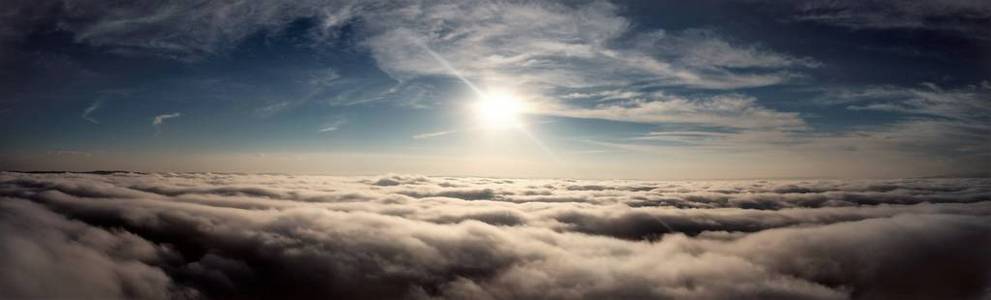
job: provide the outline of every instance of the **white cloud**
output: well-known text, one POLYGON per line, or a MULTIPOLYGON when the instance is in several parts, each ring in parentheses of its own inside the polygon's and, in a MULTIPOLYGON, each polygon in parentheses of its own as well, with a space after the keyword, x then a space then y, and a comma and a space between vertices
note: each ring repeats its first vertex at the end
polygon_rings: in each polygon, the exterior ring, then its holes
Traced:
POLYGON ((92 117, 91 114, 95 111, 101 107, 102 103, 101 101, 95 101, 85 108, 81 116, 83 119, 95 124, 99 124, 99 121, 92 117))
POLYGON ((322 134, 323 133, 327 133, 331 132, 336 131, 346 124, 346 121, 342 119, 339 119, 328 124, 319 129, 318 132, 322 134))
POLYGON ((798 114, 777 111, 760 106, 754 99, 733 95, 728 95, 696 100, 646 93, 630 87, 635 83, 661 88, 675 86, 709 89, 731 89, 779 84, 802 76, 794 69, 816 67, 821 64, 809 58, 796 58, 754 45, 731 43, 712 31, 688 30, 671 34, 636 34, 631 31, 631 21, 620 15, 617 7, 604 1, 571 6, 544 2, 540 3, 469 2, 456 3, 421 3, 398 9, 367 12, 368 45, 380 67, 396 79, 406 80, 422 76, 463 76, 483 89, 509 87, 543 107, 531 113, 646 123, 682 122, 739 128, 778 128, 789 130, 804 128, 805 124, 798 114), (626 101, 587 108, 575 103, 589 101, 626 101), (723 109, 722 105, 736 105, 739 110, 723 109), (429 51, 444 60, 439 62, 429 51))
POLYGON ((635 40, 636 47, 647 53, 653 53, 659 57, 668 59, 680 65, 709 70, 724 68, 757 68, 776 69, 794 67, 816 68, 822 64, 811 58, 799 58, 780 53, 754 45, 735 45, 725 40, 714 31, 698 29, 689 29, 681 32, 673 33, 662 31, 651 32, 642 34, 635 40))
POLYGON ((254 110, 255 115, 259 117, 266 118, 272 116, 276 114, 292 107, 294 103, 289 101, 279 101, 259 107, 254 110))
POLYGON ((991 116, 991 104, 987 100, 991 96, 991 92, 976 85, 950 89, 946 89, 931 83, 923 83, 920 88, 885 86, 877 86, 860 89, 840 89, 827 92, 820 102, 826 105, 845 105, 847 109, 861 111, 874 111, 895 113, 903 118, 897 121, 885 124, 858 127, 841 134, 816 138, 814 142, 820 145, 840 145, 860 149, 885 149, 892 152, 906 152, 926 154, 930 157, 954 158, 956 167, 961 168, 968 164, 986 164, 991 158, 986 155, 991 149, 991 126, 986 122, 991 116))
POLYGON ((89 44, 108 47, 117 53, 128 55, 154 55, 189 61, 220 53, 237 45, 239 41, 261 29, 278 28, 299 17, 324 17, 324 28, 333 28, 339 20, 349 12, 345 1, 296 1, 289 3, 274 1, 248 1, 205 3, 194 1, 181 1, 154 4, 108 3, 97 1, 73 1, 52 5, 59 7, 64 16, 60 21, 60 28, 76 32, 75 40, 89 44))
MULTIPOLYGON (((881 161, 893 159, 919 166, 912 174, 929 167, 924 173, 955 172, 970 173, 981 172, 979 167, 991 161, 991 129, 986 120, 991 117, 991 105, 986 100, 991 94, 977 85, 946 89, 934 84, 923 84, 918 87, 877 86, 860 89, 838 89, 825 91, 824 96, 816 100, 820 105, 841 106, 851 110, 895 113, 900 119, 878 124, 852 126, 831 132, 814 131, 797 113, 779 112, 762 107, 747 97, 724 97, 718 105, 699 100, 672 98, 648 102, 643 100, 600 104, 591 108, 575 110, 558 109, 562 115, 613 120, 631 120, 647 123, 688 123, 689 132, 654 132, 623 141, 600 141, 595 145, 638 152, 670 154, 673 148, 681 148, 687 151, 716 151, 728 155, 749 151, 763 152, 769 162, 773 156, 782 161, 793 153, 805 153, 821 162, 831 161, 835 164, 858 168, 849 164, 860 159, 874 161, 861 163, 875 166, 881 161)), ((882 164, 893 168, 892 162, 882 164)), ((799 160, 789 164, 801 164, 799 160)))
POLYGON ((425 133, 415 135, 411 138, 416 139, 427 139, 442 136, 453 134, 459 132, 455 130, 444 130, 446 131, 441 131, 425 133))
POLYGON ((623 85, 633 81, 651 80, 664 84, 719 89, 772 85, 790 80, 796 75, 782 70, 797 67, 813 67, 820 64, 808 58, 796 58, 754 45, 731 43, 711 31, 689 30, 680 33, 631 34, 632 21, 620 15, 618 6, 602 1, 579 4, 466 1, 363 2, 314 0, 292 2, 258 1, 200 4, 191 1, 156 5, 120 5, 109 7, 103 3, 90 2, 66 4, 63 28, 75 32, 79 41, 112 48, 121 53, 146 53, 182 59, 194 59, 222 52, 258 30, 280 28, 296 18, 315 17, 322 23, 313 43, 335 38, 337 26, 354 20, 361 43, 369 47, 380 67, 395 78, 404 81, 414 75, 451 75, 416 44, 423 43, 474 80, 496 84, 512 83, 535 88, 599 86, 611 84, 623 85), (728 68, 757 67, 768 69, 761 72, 737 72, 728 68), (634 35, 633 41, 624 40, 634 35))
POLYGON ((913 29, 936 30, 956 33, 968 38, 991 39, 991 31, 984 20, 991 18, 991 5, 986 1, 956 0, 932 1, 890 0, 875 1, 816 0, 796 2, 794 20, 812 22, 854 29, 913 29))
POLYGON ((735 133, 707 131, 655 131, 647 134, 647 135, 634 138, 634 140, 659 141, 677 141, 681 142, 688 141, 700 141, 718 139, 724 138, 732 135, 735 133))
POLYGON ((819 63, 807 58, 795 58, 751 45, 740 46, 727 42, 714 33, 700 30, 690 30, 678 35, 640 34, 633 42, 621 40, 630 33, 631 21, 619 15, 617 6, 604 2, 573 6, 548 3, 486 3, 464 2, 459 4, 447 3, 423 3, 405 8, 371 13, 369 46, 380 66, 394 77, 401 79, 421 75, 452 75, 417 44, 425 44, 465 76, 475 81, 497 85, 509 83, 534 89, 553 88, 577 88, 593 86, 627 85, 631 82, 655 81, 659 84, 721 89, 772 85, 789 80, 796 75, 780 70, 795 67, 816 67, 819 63), (735 72, 730 68, 759 67, 772 70, 763 72, 735 72), (624 45, 616 47, 610 45, 617 43, 624 45))
POLYGON ((542 113, 580 118, 586 118, 647 123, 683 123, 744 129, 789 130, 802 130, 808 127, 798 113, 780 112, 758 105, 755 98, 738 95, 726 95, 695 99, 681 97, 657 95, 660 99, 651 101, 641 100, 626 101, 615 103, 601 104, 591 108, 551 107, 542 113))
MULTIPOLYGON (((606 1, 573 3, 490 1, 417 1, 409 2, 308 0, 291 2, 271 1, 253 1, 202 3, 186 1, 163 4, 108 4, 96 1, 71 2, 60 5, 60 28, 72 32, 79 42, 104 47, 120 53, 171 57, 181 60, 195 60, 220 53, 235 46, 250 34, 265 30, 276 31, 299 18, 314 18, 320 23, 310 36, 317 47, 333 40, 341 24, 348 24, 359 45, 367 47, 379 68, 399 81, 397 87, 412 106, 423 105, 413 93, 427 93, 410 82, 428 76, 452 76, 451 72, 430 55, 422 46, 428 47, 470 80, 481 86, 517 89, 533 98, 565 108, 573 105, 567 95, 586 93, 601 100, 634 100, 642 92, 630 87, 635 83, 657 88, 680 87, 721 90, 774 85, 802 78, 801 69, 816 67, 821 64, 810 58, 790 56, 759 45, 730 40, 711 30, 654 31, 647 33, 636 33, 634 21, 622 15, 621 7, 606 1), (611 91, 598 96, 588 89, 611 91)), ((313 91, 302 99, 327 96, 324 91, 340 82, 340 75, 333 69, 314 73, 308 81, 313 91)), ((292 107, 300 102, 283 100, 258 108, 256 113, 264 117, 292 107)), ((334 103, 357 103, 388 98, 382 95, 351 95, 338 93, 334 103)))
POLYGON ((161 127, 167 119, 177 118, 181 116, 181 113, 176 112, 174 113, 173 113, 157 115, 152 119, 152 126, 156 128, 156 131, 160 131, 161 127))
POLYGON ((794 299, 842 299, 860 295, 884 298, 907 294, 930 298, 978 298, 986 295, 991 268, 985 249, 990 246, 991 184, 988 179, 820 180, 761 181, 605 181, 388 175, 379 177, 348 177, 187 173, 167 174, 29 174, 0 172, 0 260, 0 298, 92 297, 97 298, 240 298, 263 295, 291 296, 299 298, 537 298, 560 299, 625 297, 703 299, 749 297, 776 297, 794 299))
POLYGON ((859 91, 850 91, 827 94, 851 104, 847 107, 854 110, 872 110, 896 112, 946 118, 961 121, 969 121, 977 123, 991 117, 991 102, 987 101, 991 96, 991 91, 973 86, 947 90, 931 83, 923 83, 921 88, 911 88, 888 86, 880 86, 867 88, 859 91))

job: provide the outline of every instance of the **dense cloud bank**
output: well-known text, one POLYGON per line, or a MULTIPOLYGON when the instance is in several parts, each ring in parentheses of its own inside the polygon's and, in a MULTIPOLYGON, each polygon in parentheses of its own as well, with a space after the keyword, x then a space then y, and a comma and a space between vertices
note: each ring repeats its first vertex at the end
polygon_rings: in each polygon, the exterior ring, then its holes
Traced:
POLYGON ((663 299, 834 299, 859 298, 980 299, 991 295, 991 179, 916 179, 873 181, 594 181, 432 177, 401 175, 361 177, 205 174, 42 174, 0 173, 0 298, 280 299, 337 298, 490 299, 658 298, 663 299))

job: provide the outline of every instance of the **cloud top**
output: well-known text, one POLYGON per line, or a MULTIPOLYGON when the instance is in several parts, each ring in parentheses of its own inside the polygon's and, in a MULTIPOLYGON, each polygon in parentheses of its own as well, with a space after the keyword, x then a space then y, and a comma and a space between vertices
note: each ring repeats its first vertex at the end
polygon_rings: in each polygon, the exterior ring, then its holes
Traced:
POLYGON ((394 174, 378 177, 349 177, 189 173, 167 174, 44 174, 0 173, 0 298, 264 298, 571 299, 580 298, 793 299, 888 298, 903 295, 931 298, 975 299, 988 296, 991 262, 985 253, 991 244, 991 182, 987 179, 916 179, 873 181, 596 181, 439 177, 394 174))

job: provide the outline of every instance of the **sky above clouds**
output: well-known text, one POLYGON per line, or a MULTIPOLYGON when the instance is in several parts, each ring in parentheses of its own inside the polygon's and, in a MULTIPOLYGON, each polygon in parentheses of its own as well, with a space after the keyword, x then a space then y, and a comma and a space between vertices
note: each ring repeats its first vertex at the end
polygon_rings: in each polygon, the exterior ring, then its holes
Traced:
POLYGON ((175 1, 150 4, 97 1, 14 1, 0 7, 0 165, 4 169, 293 172, 347 174, 394 172, 526 177, 676 178, 833 177, 899 177, 986 174, 991 161, 991 5, 986 1, 695 1, 539 1, 175 1), (471 106, 481 95, 510 95, 521 102, 520 128, 486 128, 471 106))

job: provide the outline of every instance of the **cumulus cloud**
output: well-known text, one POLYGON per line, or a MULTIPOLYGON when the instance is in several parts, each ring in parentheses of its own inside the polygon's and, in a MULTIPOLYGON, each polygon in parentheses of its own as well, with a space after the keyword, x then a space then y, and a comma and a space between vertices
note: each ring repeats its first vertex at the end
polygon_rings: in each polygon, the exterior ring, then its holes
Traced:
POLYGON ((82 222, 70 220, 35 203, 17 199, 0 199, 0 256, 0 262, 5 270, 0 283, 0 294, 5 298, 20 299, 54 298, 120 298, 167 299, 174 287, 172 280, 165 272, 152 265, 172 256, 166 247, 157 246, 134 234, 118 230, 105 230, 82 222))
POLYGON ((551 299, 646 298, 715 299, 737 298, 826 299, 911 297, 962 299, 988 297, 991 262, 984 253, 991 245, 991 182, 987 179, 917 179, 870 181, 599 181, 441 177, 392 174, 379 177, 350 177, 190 173, 168 174, 44 174, 0 173, 0 263, 0 298, 284 298, 551 299))

